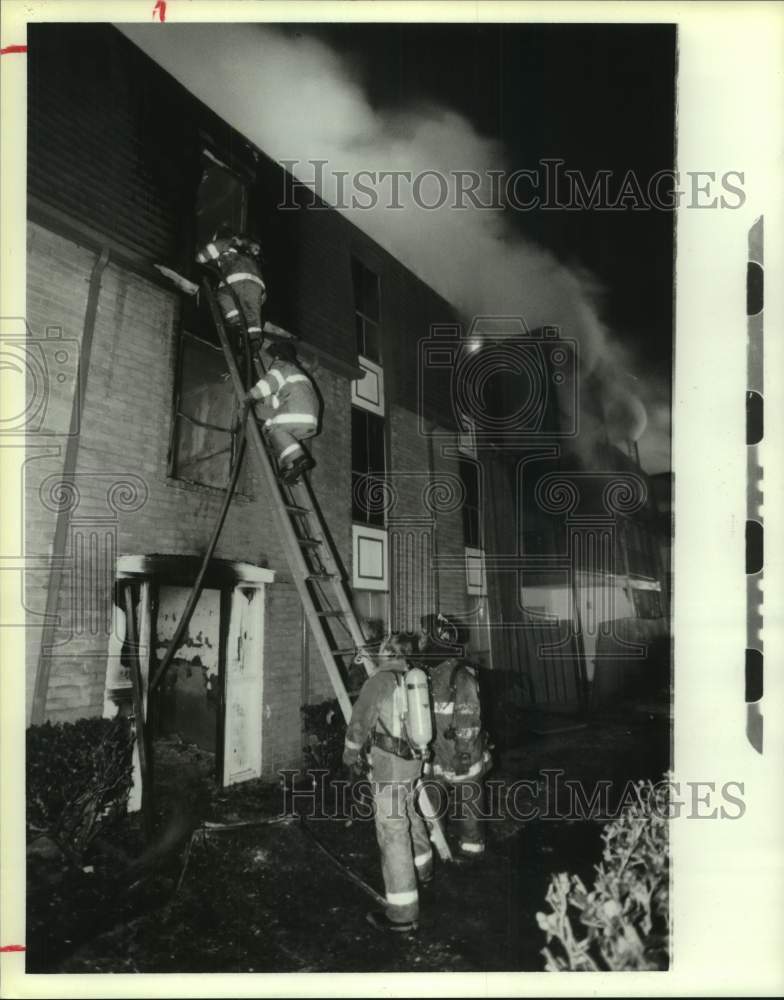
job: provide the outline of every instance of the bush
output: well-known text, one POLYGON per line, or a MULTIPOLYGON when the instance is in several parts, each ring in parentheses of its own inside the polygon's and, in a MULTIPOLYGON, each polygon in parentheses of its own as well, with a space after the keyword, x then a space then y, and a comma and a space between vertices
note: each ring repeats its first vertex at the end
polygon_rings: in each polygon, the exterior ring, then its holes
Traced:
POLYGON ((27 826, 29 839, 44 835, 53 839, 71 858, 80 859, 96 835, 125 812, 131 783, 133 740, 129 720, 119 718, 111 720, 93 718, 60 724, 49 723, 28 728, 26 739, 27 789, 27 826))
POLYGON ((603 862, 597 866, 593 889, 589 892, 579 877, 563 873, 552 876, 546 897, 552 913, 537 913, 537 921, 547 938, 547 946, 543 950, 546 971, 602 971, 659 970, 668 968, 669 910, 668 784, 653 785, 647 781, 637 784, 638 802, 628 808, 603 831, 603 862), (572 924, 570 909, 588 932, 580 939, 572 924))
POLYGON ((330 776, 335 776, 341 767, 346 727, 340 707, 336 699, 332 699, 317 704, 301 706, 305 739, 303 750, 306 766, 313 770, 326 770, 330 776))

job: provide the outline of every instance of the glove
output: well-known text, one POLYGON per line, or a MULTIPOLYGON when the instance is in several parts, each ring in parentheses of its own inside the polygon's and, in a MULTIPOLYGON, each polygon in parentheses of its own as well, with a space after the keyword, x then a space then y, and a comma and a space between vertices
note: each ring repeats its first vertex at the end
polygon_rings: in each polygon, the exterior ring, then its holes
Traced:
POLYGON ((273 417, 276 412, 274 408, 265 404, 256 403, 254 410, 256 417, 260 420, 267 420, 273 417))
POLYGON ((466 752, 456 753, 455 774, 459 775, 466 774, 470 768, 470 754, 466 752))
POLYGON ((365 776, 367 770, 365 758, 361 751, 349 749, 345 749, 342 760, 348 775, 348 780, 353 782, 360 779, 365 776))
POLYGON ((346 763, 344 760, 342 778, 349 784, 354 784, 365 776, 365 771, 362 760, 358 758, 351 763, 346 763))

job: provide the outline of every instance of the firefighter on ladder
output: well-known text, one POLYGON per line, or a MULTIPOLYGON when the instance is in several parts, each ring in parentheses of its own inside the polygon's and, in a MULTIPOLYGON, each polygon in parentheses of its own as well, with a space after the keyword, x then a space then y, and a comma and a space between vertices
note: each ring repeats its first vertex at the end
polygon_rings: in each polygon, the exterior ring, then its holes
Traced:
POLYGON ((263 419, 264 431, 276 457, 281 480, 288 485, 295 483, 301 475, 315 464, 300 442, 315 435, 319 429, 319 400, 311 380, 298 364, 294 346, 288 341, 278 340, 267 346, 266 353, 273 360, 266 373, 247 394, 246 404, 255 404, 256 417, 263 419))
POLYGON ((218 273, 216 296, 220 310, 229 329, 234 335, 235 345, 241 346, 241 319, 244 318, 252 344, 260 345, 262 337, 262 309, 266 301, 266 288, 261 269, 261 248, 258 242, 245 235, 233 234, 228 227, 222 226, 215 233, 211 241, 198 251, 196 258, 197 262, 218 273))
POLYGON ((386 899, 386 911, 369 913, 366 918, 375 928, 394 933, 405 933, 418 929, 419 886, 432 881, 433 855, 425 823, 415 808, 415 792, 422 770, 422 757, 432 737, 426 675, 419 669, 410 669, 406 659, 413 654, 414 640, 398 634, 390 636, 381 646, 377 672, 366 680, 353 709, 346 735, 343 762, 351 769, 358 769, 366 744, 370 743, 370 779, 373 791, 376 835, 379 848, 386 899))
POLYGON ((421 619, 422 628, 419 639, 419 650, 429 674, 435 726, 432 761, 428 770, 428 786, 433 780, 449 795, 454 795, 454 808, 449 814, 454 821, 459 844, 457 860, 470 861, 479 859, 485 851, 485 840, 480 821, 484 792, 482 779, 492 765, 486 734, 482 728, 478 681, 475 668, 467 661, 454 655, 457 630, 441 615, 429 614, 421 619))
MULTIPOLYGON (((264 431, 275 453, 281 480, 288 485, 295 483, 303 472, 315 465, 300 443, 318 433, 319 400, 311 380, 298 365, 295 349, 287 340, 274 340, 266 351, 272 362, 267 372, 248 393, 245 402, 246 406, 257 403, 256 416, 264 421, 264 431)), ((262 309, 266 301, 266 288, 261 271, 261 249, 259 243, 248 236, 233 234, 229 227, 221 226, 210 241, 196 255, 196 261, 219 275, 216 296, 221 313, 238 346, 243 346, 241 334, 243 318, 255 353, 260 351, 263 343, 262 309)))

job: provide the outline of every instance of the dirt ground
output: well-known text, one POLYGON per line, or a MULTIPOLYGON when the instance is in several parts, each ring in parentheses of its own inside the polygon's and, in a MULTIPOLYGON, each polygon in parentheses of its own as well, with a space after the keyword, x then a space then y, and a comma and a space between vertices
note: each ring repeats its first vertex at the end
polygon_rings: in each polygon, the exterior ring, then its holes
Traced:
MULTIPOLYGON (((488 851, 482 860, 471 864, 439 864, 433 886, 423 891, 419 934, 401 938, 380 934, 364 921, 374 902, 323 854, 298 819, 280 820, 285 806, 282 786, 254 782, 219 790, 211 779, 212 757, 193 746, 163 740, 156 746, 157 840, 146 849, 138 816, 128 817, 78 870, 64 869, 61 859, 42 855, 28 859, 28 972, 124 972, 485 971, 542 970, 544 938, 536 923, 551 874, 569 870, 591 883, 594 865, 600 860, 602 821, 569 818, 565 788, 553 798, 524 789, 515 799, 520 814, 486 822, 488 851), (229 824, 261 817, 279 820, 265 825, 203 834, 203 821, 229 824), (521 818, 538 805, 539 818, 521 818)), ((580 781, 589 794, 596 781, 611 781, 611 805, 617 803, 628 780, 660 777, 669 765, 669 721, 663 714, 625 710, 593 719, 586 728, 527 737, 521 745, 501 753, 490 779, 510 783, 518 779, 554 781, 542 771, 562 768, 560 780, 580 781)), ((343 810, 338 817, 307 820, 307 828, 348 867, 378 892, 383 891, 372 819, 347 819, 343 810)), ((556 730, 570 721, 542 720, 556 730)), ((308 801, 301 795, 295 807, 304 811, 308 801)))

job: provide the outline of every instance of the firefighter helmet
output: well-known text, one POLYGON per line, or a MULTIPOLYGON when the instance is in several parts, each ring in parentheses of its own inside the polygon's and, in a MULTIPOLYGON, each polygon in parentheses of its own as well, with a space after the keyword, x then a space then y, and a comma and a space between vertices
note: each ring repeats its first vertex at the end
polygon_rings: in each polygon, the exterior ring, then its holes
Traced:
POLYGON ((268 355, 274 359, 281 360, 290 363, 296 363, 297 359, 296 350, 293 344, 284 340, 276 340, 271 343, 267 349, 268 355))

